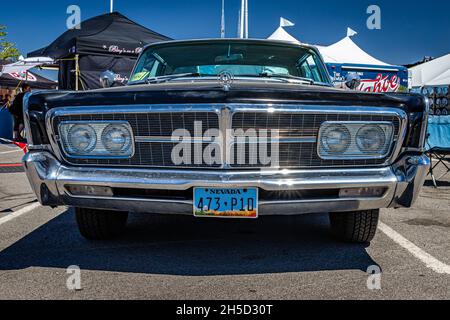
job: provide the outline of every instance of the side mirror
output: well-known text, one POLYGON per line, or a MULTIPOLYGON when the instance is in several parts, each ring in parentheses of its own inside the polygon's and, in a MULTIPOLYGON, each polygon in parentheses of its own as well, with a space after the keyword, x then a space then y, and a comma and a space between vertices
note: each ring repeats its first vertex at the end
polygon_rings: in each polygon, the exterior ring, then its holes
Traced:
POLYGON ((353 90, 357 89, 360 85, 361 84, 361 80, 360 76, 356 73, 348 73, 345 80, 345 84, 349 89, 353 90))
POLYGON ((103 88, 106 88, 111 87, 114 85, 115 81, 115 75, 112 71, 108 70, 103 72, 100 74, 100 83, 103 88))

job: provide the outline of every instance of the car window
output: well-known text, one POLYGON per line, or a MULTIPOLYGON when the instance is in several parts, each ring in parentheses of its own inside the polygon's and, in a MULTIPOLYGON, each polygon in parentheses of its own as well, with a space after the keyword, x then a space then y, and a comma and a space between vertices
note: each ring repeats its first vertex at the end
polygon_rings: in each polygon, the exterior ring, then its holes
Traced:
POLYGON ((270 74, 303 77, 318 82, 329 83, 325 67, 321 59, 312 48, 281 43, 274 43, 235 41, 216 41, 208 42, 200 41, 183 43, 173 42, 148 47, 140 57, 131 77, 130 83, 144 80, 151 77, 190 73, 198 73, 201 77, 216 76, 222 72, 228 72, 236 76, 259 77, 265 74, 270 74))
POLYGON ((310 56, 303 60, 305 61, 300 63, 299 69, 301 69, 299 71, 302 77, 308 78, 313 80, 317 82, 324 82, 318 65, 314 57, 310 56))

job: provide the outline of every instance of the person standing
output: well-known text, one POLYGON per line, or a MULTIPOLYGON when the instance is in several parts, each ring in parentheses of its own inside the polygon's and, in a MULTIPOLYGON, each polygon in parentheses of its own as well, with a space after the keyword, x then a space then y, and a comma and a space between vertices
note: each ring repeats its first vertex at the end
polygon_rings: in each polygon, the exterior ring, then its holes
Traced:
POLYGON ((1 109, 6 108, 8 111, 9 109, 10 108, 12 99, 10 94, 6 93, 8 94, 5 94, 3 101, 2 99, 1 108, 3 108, 1 109))
POLYGON ((31 88, 28 84, 24 83, 21 87, 21 92, 15 98, 10 108, 10 112, 14 118, 14 125, 13 140, 20 141, 24 140, 20 133, 24 130, 24 125, 23 102, 23 98, 27 92, 31 92, 31 88))

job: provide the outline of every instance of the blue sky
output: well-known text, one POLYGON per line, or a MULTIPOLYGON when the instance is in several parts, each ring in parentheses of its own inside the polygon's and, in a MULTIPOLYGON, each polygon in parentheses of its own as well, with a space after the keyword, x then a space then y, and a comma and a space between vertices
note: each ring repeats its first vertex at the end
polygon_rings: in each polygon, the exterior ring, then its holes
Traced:
MULTIPOLYGON (((425 3, 421 1, 355 0, 338 1, 332 0, 249 0, 250 19, 249 24, 250 36, 254 38, 268 37, 278 26, 280 15, 296 23, 294 27, 285 29, 303 42, 326 45, 330 44, 345 36, 348 25, 360 33, 352 39, 365 50, 379 59, 392 64, 404 64, 416 61, 426 55, 439 56, 450 53, 450 0, 433 0, 425 3), (367 15, 366 10, 371 3, 380 6, 382 17, 382 30, 368 30, 366 26, 367 15)), ((115 0, 115 10, 119 11, 133 20, 147 27, 176 39, 218 37, 220 30, 220 12, 221 0, 115 0)), ((9 30, 9 39, 17 44, 23 54, 47 45, 65 30, 66 10, 68 5, 75 4, 81 6, 82 20, 109 11, 109 0, 21 0, 19 1, 2 1, 0 13, 0 24, 6 24, 9 30)), ((226 0, 226 16, 227 36, 232 37, 236 35, 238 10, 241 0, 226 0)))

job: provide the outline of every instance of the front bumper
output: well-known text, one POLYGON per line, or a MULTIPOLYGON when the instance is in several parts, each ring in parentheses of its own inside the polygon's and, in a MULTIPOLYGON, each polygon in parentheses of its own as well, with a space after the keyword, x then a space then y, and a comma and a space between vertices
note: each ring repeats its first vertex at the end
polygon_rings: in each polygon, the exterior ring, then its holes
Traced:
POLYGON ((111 168, 75 167, 62 164, 48 151, 34 151, 25 155, 23 161, 29 181, 40 203, 44 205, 55 206, 64 205, 89 208, 149 213, 192 214, 193 208, 192 200, 169 199, 165 198, 98 196, 75 196, 68 191, 67 185, 94 186, 140 190, 188 190, 193 187, 256 187, 266 191, 281 191, 285 192, 302 190, 317 191, 353 188, 370 188, 381 187, 386 190, 381 197, 344 198, 329 196, 321 198, 286 200, 272 199, 259 201, 259 215, 289 215, 320 212, 340 212, 375 209, 391 207, 410 207, 417 198, 425 179, 430 161, 425 155, 406 155, 392 166, 380 168, 360 169, 261 170, 231 171, 213 170, 167 170, 111 168))

